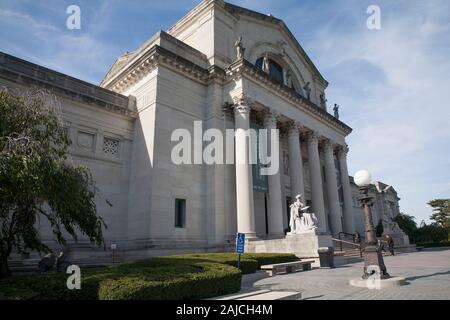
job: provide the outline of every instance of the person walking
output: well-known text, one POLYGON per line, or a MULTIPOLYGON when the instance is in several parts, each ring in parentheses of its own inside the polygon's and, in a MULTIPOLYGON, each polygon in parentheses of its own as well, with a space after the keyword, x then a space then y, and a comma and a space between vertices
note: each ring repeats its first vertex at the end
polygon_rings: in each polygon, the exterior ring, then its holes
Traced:
POLYGON ((354 239, 354 243, 361 243, 361 237, 358 231, 356 231, 353 237, 354 239))
POLYGON ((378 245, 378 246, 381 251, 386 252, 384 244, 384 241, 380 240, 377 241, 378 245))
POLYGON ((386 236, 386 237, 389 250, 392 256, 394 255, 394 243, 393 238, 389 235, 386 236))

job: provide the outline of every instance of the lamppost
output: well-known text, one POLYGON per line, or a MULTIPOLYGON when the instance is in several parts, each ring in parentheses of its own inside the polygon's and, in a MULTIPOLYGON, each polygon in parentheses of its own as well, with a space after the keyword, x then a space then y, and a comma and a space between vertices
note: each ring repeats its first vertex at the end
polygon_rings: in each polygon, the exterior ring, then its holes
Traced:
POLYGON ((390 277, 386 269, 381 251, 377 244, 375 229, 372 218, 371 207, 373 205, 372 198, 368 194, 369 186, 371 182, 371 174, 366 170, 359 170, 354 176, 354 182, 360 189, 361 196, 359 199, 364 212, 366 246, 364 249, 365 256, 364 271, 362 278, 367 279, 373 275, 377 275, 381 279, 386 279, 390 277))

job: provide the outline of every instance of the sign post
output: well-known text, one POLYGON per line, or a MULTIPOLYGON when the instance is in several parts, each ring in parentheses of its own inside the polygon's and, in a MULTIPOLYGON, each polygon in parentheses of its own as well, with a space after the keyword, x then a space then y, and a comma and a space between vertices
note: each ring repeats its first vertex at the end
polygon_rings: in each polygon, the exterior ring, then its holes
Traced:
POLYGON ((236 242, 236 252, 238 255, 238 259, 237 266, 239 270, 240 268, 240 266, 241 254, 244 253, 245 243, 245 234, 243 233, 237 233, 236 242))
POLYGON ((115 251, 117 248, 117 244, 113 243, 111 244, 112 256, 112 262, 114 265, 115 261, 115 251))

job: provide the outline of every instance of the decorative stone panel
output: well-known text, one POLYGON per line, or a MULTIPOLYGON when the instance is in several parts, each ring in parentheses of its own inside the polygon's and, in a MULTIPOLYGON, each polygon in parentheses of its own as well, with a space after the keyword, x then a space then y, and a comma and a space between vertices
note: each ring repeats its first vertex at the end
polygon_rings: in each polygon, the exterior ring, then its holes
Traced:
POLYGON ((105 137, 103 143, 103 153, 107 156, 118 158, 119 156, 119 148, 120 142, 119 140, 105 137))

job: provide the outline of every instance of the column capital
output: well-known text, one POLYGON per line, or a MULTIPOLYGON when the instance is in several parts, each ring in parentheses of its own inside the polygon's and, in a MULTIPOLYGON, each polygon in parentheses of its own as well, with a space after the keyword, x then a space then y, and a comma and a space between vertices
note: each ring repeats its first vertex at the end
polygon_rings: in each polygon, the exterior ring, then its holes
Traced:
POLYGON ((320 135, 318 132, 314 131, 311 131, 307 133, 306 137, 306 141, 308 145, 318 144, 320 135))
POLYGON ((250 113, 251 108, 254 104, 253 100, 246 95, 244 94, 239 94, 241 95, 234 96, 233 99, 234 104, 233 106, 235 113, 239 112, 240 113, 250 113))
POLYGON ((276 128, 277 126, 277 122, 280 116, 280 113, 272 109, 268 109, 270 110, 265 110, 263 113, 263 118, 264 126, 267 127, 276 128))
POLYGON ((334 140, 328 138, 324 138, 326 139, 323 139, 323 149, 325 153, 333 153, 334 149, 337 144, 334 140))
POLYGON ((343 145, 338 144, 336 148, 338 157, 346 157, 349 151, 349 148, 347 144, 343 145))
POLYGON ((291 120, 292 121, 287 122, 286 125, 286 129, 288 136, 299 136, 301 128, 303 127, 301 123, 300 122, 291 120))

